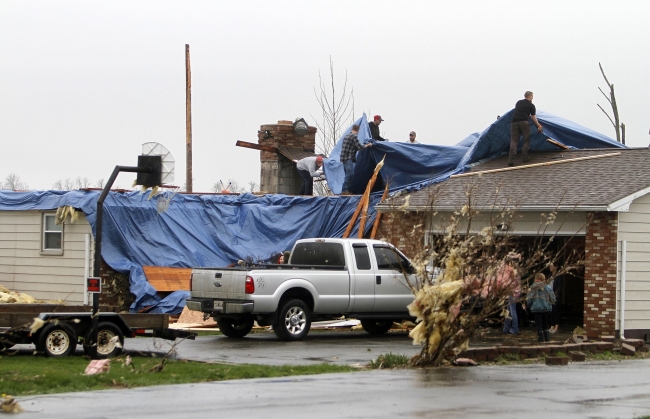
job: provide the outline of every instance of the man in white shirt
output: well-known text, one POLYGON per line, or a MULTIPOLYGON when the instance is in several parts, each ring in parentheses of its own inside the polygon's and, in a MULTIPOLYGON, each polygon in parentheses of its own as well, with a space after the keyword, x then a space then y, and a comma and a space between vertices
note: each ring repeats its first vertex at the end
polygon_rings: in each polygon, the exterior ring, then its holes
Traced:
POLYGON ((297 168, 298 172, 303 179, 303 184, 298 195, 313 195, 313 177, 321 177, 323 174, 322 165, 323 167, 323 158, 320 156, 310 156, 302 159, 297 162, 297 168))

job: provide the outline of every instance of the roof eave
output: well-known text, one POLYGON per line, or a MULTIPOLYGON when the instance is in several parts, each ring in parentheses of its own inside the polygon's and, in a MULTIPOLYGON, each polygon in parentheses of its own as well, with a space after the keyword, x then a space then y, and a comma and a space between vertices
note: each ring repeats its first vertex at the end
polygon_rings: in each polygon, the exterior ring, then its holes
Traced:
POLYGON ((625 197, 613 202, 607 206, 608 211, 628 212, 630 206, 633 201, 649 193, 650 193, 650 186, 647 187, 625 197))

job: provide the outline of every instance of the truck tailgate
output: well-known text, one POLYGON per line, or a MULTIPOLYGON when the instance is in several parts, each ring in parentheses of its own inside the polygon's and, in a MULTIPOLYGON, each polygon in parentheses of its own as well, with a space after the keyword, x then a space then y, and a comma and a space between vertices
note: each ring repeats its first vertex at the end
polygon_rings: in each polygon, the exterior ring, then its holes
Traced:
POLYGON ((245 281, 247 274, 247 270, 228 270, 206 269, 192 269, 192 283, 191 296, 194 298, 209 298, 229 300, 245 300, 245 281))

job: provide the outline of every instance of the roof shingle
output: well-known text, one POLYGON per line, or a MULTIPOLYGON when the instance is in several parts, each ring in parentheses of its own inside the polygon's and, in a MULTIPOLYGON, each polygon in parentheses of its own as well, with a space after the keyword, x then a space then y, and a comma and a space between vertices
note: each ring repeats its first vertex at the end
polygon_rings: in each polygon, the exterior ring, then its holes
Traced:
MULTIPOLYGON (((471 196, 474 209, 484 209, 504 206, 515 207, 520 210, 544 210, 550 208, 572 208, 584 210, 605 210, 608 205, 650 186, 650 148, 634 148, 630 149, 585 149, 530 153, 530 164, 556 162, 583 157, 617 153, 621 155, 555 164, 517 168, 510 170, 466 176, 458 176, 409 194, 409 209, 455 210, 467 203, 467 192, 471 196)), ((507 155, 474 166, 467 173, 507 168, 507 155)), ((377 207, 385 212, 392 206, 402 205, 404 195, 377 207)), ((519 166, 522 158, 518 155, 519 166)))

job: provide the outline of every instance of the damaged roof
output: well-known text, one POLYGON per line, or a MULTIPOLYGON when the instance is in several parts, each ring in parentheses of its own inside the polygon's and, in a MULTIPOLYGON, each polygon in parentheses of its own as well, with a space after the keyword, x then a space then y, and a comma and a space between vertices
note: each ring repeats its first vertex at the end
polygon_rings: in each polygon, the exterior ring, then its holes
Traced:
POLYGON ((611 211, 627 211, 633 200, 650 192, 650 149, 646 148, 616 149, 591 149, 536 152, 530 152, 530 160, 525 166, 519 153, 514 167, 507 167, 508 156, 504 155, 474 166, 466 172, 412 193, 396 197, 378 206, 380 211, 388 211, 404 204, 405 198, 409 197, 408 209, 412 211, 419 210, 457 210, 466 204, 469 195, 473 208, 480 210, 505 207, 516 208, 521 211, 548 210, 611 211))

